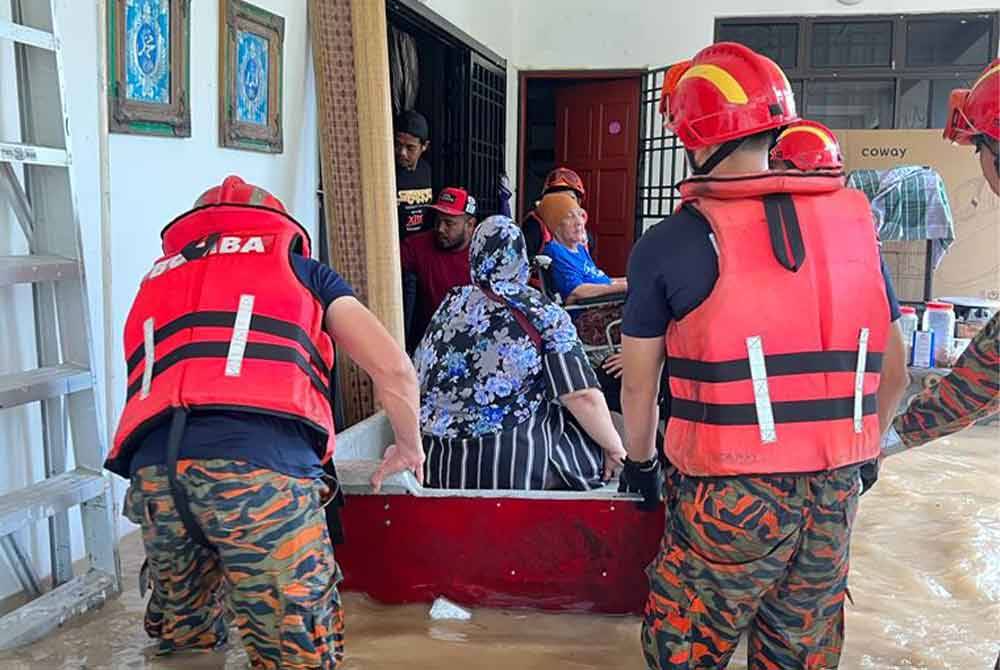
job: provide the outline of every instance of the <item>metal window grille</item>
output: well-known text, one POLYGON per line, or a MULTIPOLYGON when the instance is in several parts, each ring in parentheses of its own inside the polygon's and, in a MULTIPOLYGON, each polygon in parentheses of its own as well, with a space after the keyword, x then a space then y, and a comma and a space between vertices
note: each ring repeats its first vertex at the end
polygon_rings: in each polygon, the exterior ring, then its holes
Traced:
POLYGON ((467 183, 470 193, 476 196, 480 213, 495 213, 499 209, 498 186, 500 174, 504 171, 506 108, 506 70, 474 52, 470 52, 469 83, 469 159, 467 183))
POLYGON ((688 167, 683 146, 678 138, 664 127, 658 108, 661 89, 668 67, 648 71, 643 78, 641 91, 640 110, 636 221, 636 239, 649 227, 673 212, 680 203, 680 193, 676 185, 688 176, 688 167))

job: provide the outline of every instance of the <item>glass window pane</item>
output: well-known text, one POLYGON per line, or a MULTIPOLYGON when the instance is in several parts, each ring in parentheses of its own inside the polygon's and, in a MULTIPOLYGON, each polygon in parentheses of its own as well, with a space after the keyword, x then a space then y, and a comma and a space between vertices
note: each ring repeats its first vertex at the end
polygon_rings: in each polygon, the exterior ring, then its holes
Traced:
POLYGON ((990 59, 990 41, 992 22, 988 17, 956 17, 954 18, 938 18, 927 20, 915 19, 907 21, 906 50, 906 62, 908 66, 921 67, 956 65, 986 65, 990 59))
POLYGON ((815 81, 807 82, 805 117, 821 122, 834 129, 886 129, 894 127, 894 84, 892 80, 856 81, 815 81))
POLYGON ((813 25, 813 38, 811 50, 811 62, 814 67, 876 66, 891 66, 892 23, 888 21, 871 21, 867 22, 853 21, 855 22, 817 23, 813 25))
POLYGON ((947 119, 948 102, 951 89, 969 86, 969 81, 960 79, 902 79, 900 93, 899 128, 943 128, 947 119))
POLYGON ((797 110, 801 113, 803 108, 803 102, 804 82, 801 80, 791 80, 790 83, 792 88, 797 110))
POLYGON ((718 40, 741 43, 769 57, 784 69, 794 69, 797 65, 798 41, 798 25, 793 23, 766 24, 730 23, 719 24, 718 40))

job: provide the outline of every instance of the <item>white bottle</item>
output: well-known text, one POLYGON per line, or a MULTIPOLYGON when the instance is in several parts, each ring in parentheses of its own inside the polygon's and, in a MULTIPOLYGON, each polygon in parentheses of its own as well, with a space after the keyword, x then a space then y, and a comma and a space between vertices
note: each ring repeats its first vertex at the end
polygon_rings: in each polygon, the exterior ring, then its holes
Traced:
POLYGON ((908 306, 900 306, 900 325, 907 352, 907 360, 909 360, 909 354, 913 345, 913 334, 918 328, 918 320, 915 308, 908 306))
POLYGON ((953 304, 944 302, 928 302, 923 316, 923 329, 935 332, 935 360, 937 366, 942 367, 950 365, 952 354, 956 321, 953 304))

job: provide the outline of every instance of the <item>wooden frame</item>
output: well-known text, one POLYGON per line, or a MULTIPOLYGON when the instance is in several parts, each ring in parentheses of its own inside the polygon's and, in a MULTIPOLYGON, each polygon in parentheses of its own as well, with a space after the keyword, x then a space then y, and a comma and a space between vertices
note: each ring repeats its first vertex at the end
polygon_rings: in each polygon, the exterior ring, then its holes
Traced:
POLYGON ((191 137, 191 123, 189 93, 190 0, 109 0, 107 7, 109 78, 108 86, 109 132, 180 137, 191 137), (148 13, 158 4, 167 6, 170 15, 166 21, 152 20, 148 13), (144 39, 148 47, 143 54, 130 52, 128 40, 131 31, 135 40, 144 39), (165 51, 169 54, 167 59, 156 58, 165 51), (144 58, 151 49, 154 58, 144 58), (169 35, 162 35, 165 27, 169 35))
POLYGON ((284 18, 241 0, 220 0, 219 127, 219 144, 224 147, 272 153, 283 153, 282 101, 284 18), (261 69, 266 87, 266 91, 260 91, 261 69))
POLYGON ((525 155, 525 134, 527 115, 527 88, 529 80, 538 79, 579 80, 600 79, 616 79, 639 78, 647 72, 642 69, 609 69, 605 70, 522 70, 518 72, 518 99, 517 152, 516 199, 514 213, 515 221, 525 212, 526 203, 532 202, 537 194, 527 195, 524 191, 525 155))

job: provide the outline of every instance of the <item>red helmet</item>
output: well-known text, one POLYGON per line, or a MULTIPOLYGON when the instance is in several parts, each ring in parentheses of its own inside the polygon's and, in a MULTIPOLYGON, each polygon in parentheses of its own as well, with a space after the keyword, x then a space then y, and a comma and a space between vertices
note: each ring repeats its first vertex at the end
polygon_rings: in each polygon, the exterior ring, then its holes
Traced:
POLYGON ((741 44, 721 42, 701 50, 693 59, 673 66, 665 78, 659 110, 666 115, 666 125, 679 136, 686 149, 693 150, 724 143, 788 125, 798 120, 792 89, 784 73, 776 63, 741 44))
POLYGON ((843 158, 839 145, 833 132, 823 124, 808 120, 802 120, 791 125, 781 133, 770 155, 773 160, 782 160, 790 163, 799 170, 808 171, 820 169, 843 169, 843 158))
POLYGON ((587 194, 582 181, 577 173, 570 169, 565 167, 557 167, 548 173, 543 188, 543 195, 556 190, 565 190, 567 189, 575 191, 581 199, 587 194))
POLYGON ((949 102, 949 115, 943 135, 945 139, 964 145, 972 144, 976 135, 985 135, 1000 143, 1000 57, 991 63, 970 89, 958 89, 952 90, 949 102))
POLYGON ((225 178, 222 184, 211 188, 202 194, 196 201, 192 207, 196 208, 205 206, 229 204, 234 205, 246 205, 271 209, 284 214, 288 213, 280 201, 266 190, 245 182, 238 176, 232 175, 225 178))

